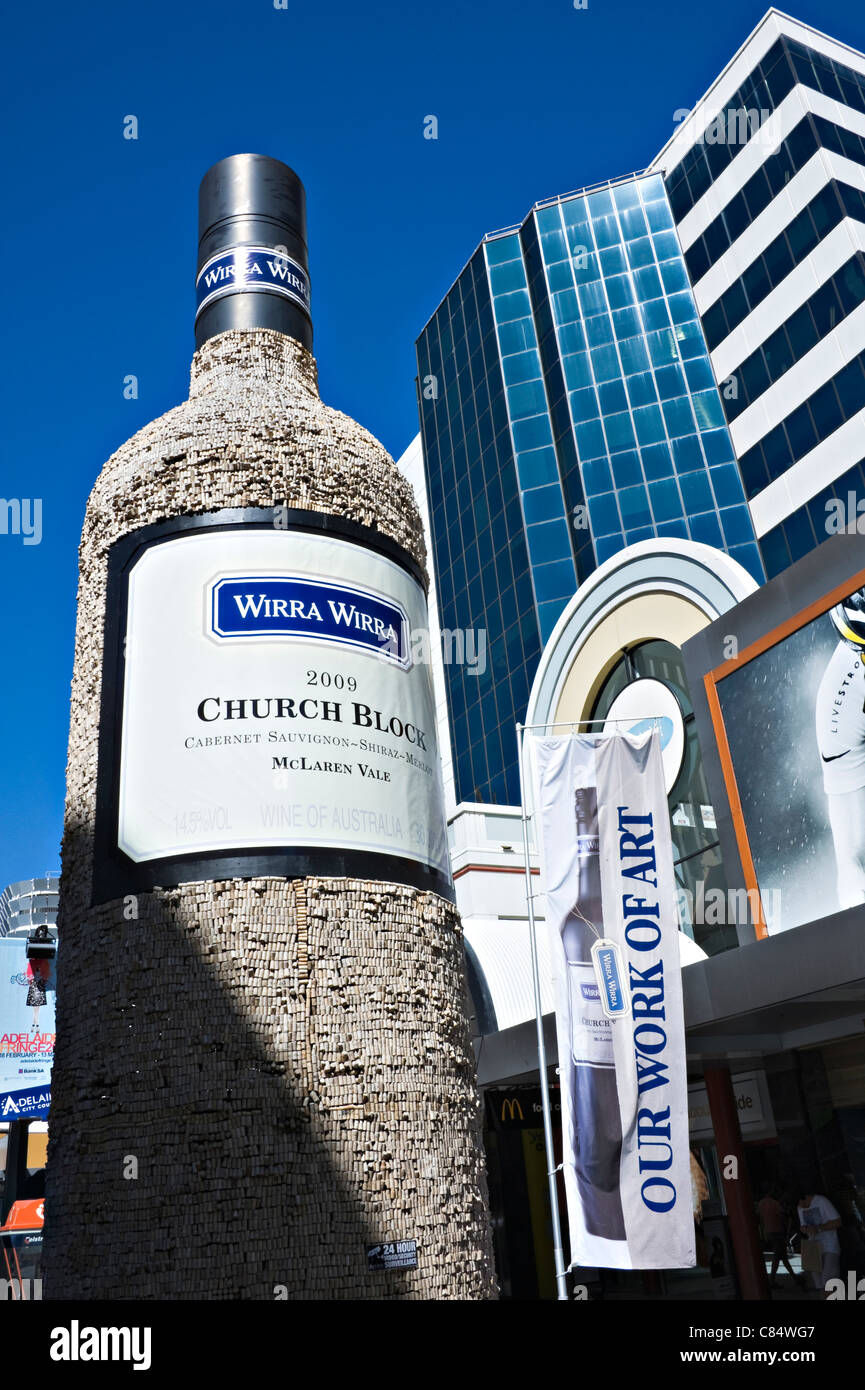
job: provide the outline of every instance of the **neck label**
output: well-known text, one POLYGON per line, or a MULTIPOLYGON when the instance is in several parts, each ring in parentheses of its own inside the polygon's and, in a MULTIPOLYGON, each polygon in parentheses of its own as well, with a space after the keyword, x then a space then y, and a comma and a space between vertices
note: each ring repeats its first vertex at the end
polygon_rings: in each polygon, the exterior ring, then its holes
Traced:
POLYGON ((308 273, 292 258, 271 248, 256 246, 241 246, 222 251, 205 263, 196 279, 197 300, 196 319, 209 304, 225 295, 238 292, 260 291, 277 294, 292 300, 302 307, 306 313, 310 313, 310 295, 308 273))

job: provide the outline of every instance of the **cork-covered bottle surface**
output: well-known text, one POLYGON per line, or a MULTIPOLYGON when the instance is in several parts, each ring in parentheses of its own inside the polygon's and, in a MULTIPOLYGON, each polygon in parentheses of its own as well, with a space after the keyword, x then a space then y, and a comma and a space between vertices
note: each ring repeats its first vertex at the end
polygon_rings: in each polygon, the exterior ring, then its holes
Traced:
POLYGON ((58 1029, 46 1202, 45 1291, 48 1298, 494 1298, 495 1293, 479 1110, 465 1011, 465 977, 459 916, 444 897, 400 884, 347 878, 262 876, 191 882, 92 903, 94 831, 108 556, 113 542, 158 521, 230 508, 283 507, 334 514, 389 536, 423 568, 424 538, 411 488, 374 437, 318 398, 314 358, 282 332, 256 329, 220 333, 195 352, 189 400, 144 428, 109 458, 89 497, 82 539, 59 926, 58 1029), (369 1267, 366 1250, 384 1242, 417 1240, 417 1268, 386 1271, 369 1267))

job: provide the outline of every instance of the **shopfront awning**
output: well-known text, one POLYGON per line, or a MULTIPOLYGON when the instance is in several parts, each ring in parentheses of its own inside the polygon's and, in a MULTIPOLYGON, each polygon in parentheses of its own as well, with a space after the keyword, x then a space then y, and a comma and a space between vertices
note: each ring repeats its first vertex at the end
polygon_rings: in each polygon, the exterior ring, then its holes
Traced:
MULTIPOLYGON (((479 1034, 486 1035, 500 1031, 535 1017, 535 1008, 531 958, 530 930, 528 920, 472 919, 464 925, 470 989, 479 1034)), ((538 950, 542 1009, 544 1013, 551 1013, 554 1007, 546 924, 540 921, 535 927, 538 950)))

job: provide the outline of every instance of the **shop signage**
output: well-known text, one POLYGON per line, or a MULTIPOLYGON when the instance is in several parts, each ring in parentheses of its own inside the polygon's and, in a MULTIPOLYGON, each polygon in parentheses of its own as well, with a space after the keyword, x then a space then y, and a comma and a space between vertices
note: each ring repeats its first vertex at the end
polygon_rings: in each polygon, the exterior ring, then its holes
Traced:
POLYGON ((51 1092, 49 1086, 44 1087, 0 1093, 0 1120, 6 1121, 22 1119, 43 1119, 47 1117, 50 1107, 51 1092))
MULTIPOLYGON (((731 1077, 740 1127, 745 1135, 751 1130, 762 1130, 766 1124, 760 1078, 759 1073, 749 1073, 731 1077)), ((707 1092, 705 1085, 689 1086, 688 1105, 690 1134, 692 1139, 706 1138, 714 1134, 707 1092)))
POLYGON ((640 678, 625 687, 613 701, 606 718, 605 732, 627 732, 635 735, 643 733, 657 725, 660 735, 666 790, 669 795, 678 778, 684 758, 685 744, 685 731, 683 715, 677 698, 669 686, 653 678, 640 678))
MULTIPOLYGON (((543 1127, 543 1107, 540 1087, 521 1086, 518 1090, 486 1090, 485 1095, 487 1111, 487 1121, 494 1129, 539 1129, 543 1127)), ((550 1093, 551 1113, 557 1118, 561 1110, 559 1090, 555 1086, 550 1093)))

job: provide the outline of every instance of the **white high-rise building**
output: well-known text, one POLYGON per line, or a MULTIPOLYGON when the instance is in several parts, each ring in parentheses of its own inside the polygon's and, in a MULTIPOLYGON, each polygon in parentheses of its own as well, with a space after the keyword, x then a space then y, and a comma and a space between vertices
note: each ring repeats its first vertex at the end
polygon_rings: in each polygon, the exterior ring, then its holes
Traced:
POLYGON ((59 874, 49 874, 41 878, 28 879, 8 885, 0 894, 0 938, 7 936, 27 936, 36 926, 45 925, 53 928, 56 924, 59 887, 59 874))
POLYGON ((770 578, 826 538, 832 498, 865 497, 865 55, 771 8, 650 166, 663 175, 738 460, 755 530, 770 578))

